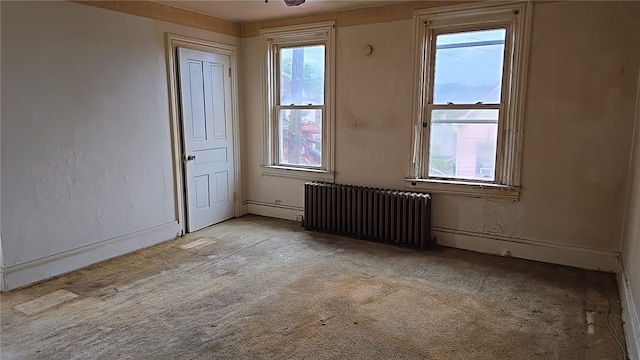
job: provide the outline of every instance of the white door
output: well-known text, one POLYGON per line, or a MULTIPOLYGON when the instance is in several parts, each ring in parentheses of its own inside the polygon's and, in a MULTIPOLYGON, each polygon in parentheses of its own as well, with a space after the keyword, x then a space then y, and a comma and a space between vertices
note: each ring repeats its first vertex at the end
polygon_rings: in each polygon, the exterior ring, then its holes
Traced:
POLYGON ((234 176, 231 92, 230 61, 229 56, 178 47, 178 59, 181 112, 182 116, 183 152, 187 215, 187 231, 191 232, 228 219, 234 216, 234 190, 235 180, 234 176))

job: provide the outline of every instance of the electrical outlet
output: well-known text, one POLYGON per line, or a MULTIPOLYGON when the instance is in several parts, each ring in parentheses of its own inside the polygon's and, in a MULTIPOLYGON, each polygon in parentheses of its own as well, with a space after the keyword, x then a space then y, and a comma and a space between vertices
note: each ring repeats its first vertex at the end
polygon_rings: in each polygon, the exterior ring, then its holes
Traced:
POLYGON ((510 251, 508 250, 502 250, 499 255, 502 257, 510 257, 511 255, 510 251))
POLYGON ((304 218, 302 214, 298 214, 297 216, 296 214, 296 221, 299 222, 303 222, 303 218, 304 218))

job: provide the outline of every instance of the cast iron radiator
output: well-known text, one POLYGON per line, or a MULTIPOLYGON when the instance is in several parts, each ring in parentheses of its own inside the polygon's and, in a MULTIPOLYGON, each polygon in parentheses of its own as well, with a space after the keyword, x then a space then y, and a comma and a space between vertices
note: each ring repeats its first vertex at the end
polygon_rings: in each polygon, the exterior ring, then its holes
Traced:
POLYGON ((435 247, 435 240, 431 240, 431 198, 429 194, 343 185, 317 182, 305 183, 305 199, 303 223, 306 230, 315 230, 333 233, 423 250, 430 247, 435 247))

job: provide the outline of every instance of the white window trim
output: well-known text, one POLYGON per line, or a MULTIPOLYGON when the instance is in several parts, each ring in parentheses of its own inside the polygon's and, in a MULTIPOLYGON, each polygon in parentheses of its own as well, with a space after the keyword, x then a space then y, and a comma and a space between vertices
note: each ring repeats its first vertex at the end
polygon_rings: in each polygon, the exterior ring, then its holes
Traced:
POLYGON ((335 178, 334 168, 335 158, 335 86, 335 23, 331 21, 318 23, 263 29, 260 32, 262 40, 262 53, 265 59, 263 71, 264 111, 264 156, 262 170, 262 175, 310 180, 319 180, 333 182, 335 178), (300 166, 279 166, 277 157, 278 151, 276 138, 278 130, 275 111, 277 83, 275 68, 275 55, 273 50, 275 45, 288 45, 305 44, 320 41, 325 44, 325 92, 324 117, 322 129, 322 168, 308 168, 300 166))
POLYGON ((452 195, 464 195, 478 197, 490 197, 518 199, 520 192, 524 105, 530 36, 531 12, 531 2, 517 2, 506 4, 497 4, 475 3, 419 10, 414 11, 415 49, 415 68, 414 101, 412 121, 412 146, 407 175, 405 179, 407 189, 427 191, 452 195), (496 180, 492 182, 456 179, 447 179, 429 178, 425 173, 428 157, 429 126, 422 126, 428 117, 425 111, 425 90, 429 80, 431 61, 426 39, 431 29, 441 29, 451 25, 456 27, 478 23, 481 27, 483 22, 497 19, 510 20, 512 28, 512 70, 506 73, 512 78, 502 80, 512 82, 504 96, 505 111, 499 124, 498 143, 496 165, 496 180))

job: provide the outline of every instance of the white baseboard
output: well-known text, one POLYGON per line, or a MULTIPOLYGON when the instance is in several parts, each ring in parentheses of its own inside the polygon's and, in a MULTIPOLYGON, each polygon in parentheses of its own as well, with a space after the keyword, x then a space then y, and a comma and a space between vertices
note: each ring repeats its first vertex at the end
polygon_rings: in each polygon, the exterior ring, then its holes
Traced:
POLYGON ((432 231, 433 235, 437 237, 438 244, 445 246, 475 251, 483 253, 500 254, 504 251, 508 251, 509 256, 519 258, 564 265, 588 269, 615 272, 619 272, 618 257, 617 252, 570 245, 566 245, 541 241, 527 240, 505 236, 434 227, 432 231))
POLYGON ((99 262, 157 244, 173 238, 180 234, 181 228, 177 222, 173 221, 159 226, 103 241, 65 252, 36 260, 4 268, 2 272, 3 276, 0 281, 2 291, 10 290, 25 286, 85 267, 99 262))
MULTIPOLYGON (((437 238, 439 245, 475 251, 483 253, 499 254, 506 250, 513 257, 602 271, 619 272, 618 257, 618 252, 540 241, 527 240, 505 236, 434 227, 432 231, 437 238)), ((249 200, 244 202, 247 207, 248 213, 296 221, 296 217, 304 213, 303 207, 254 201, 249 200)))
POLYGON ((626 270, 621 259, 619 259, 619 270, 617 277, 622 309, 622 317, 624 324, 624 328, 628 352, 628 358, 632 360, 640 360, 640 317, 636 310, 638 305, 634 302, 626 270))
POLYGON ((277 218, 289 220, 297 220, 297 216, 303 215, 304 211, 303 207, 281 204, 275 204, 263 202, 249 200, 245 202, 247 206, 248 213, 253 214, 264 216, 277 218))

